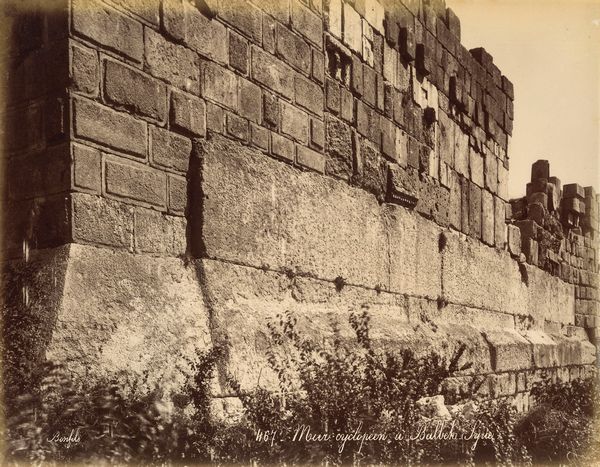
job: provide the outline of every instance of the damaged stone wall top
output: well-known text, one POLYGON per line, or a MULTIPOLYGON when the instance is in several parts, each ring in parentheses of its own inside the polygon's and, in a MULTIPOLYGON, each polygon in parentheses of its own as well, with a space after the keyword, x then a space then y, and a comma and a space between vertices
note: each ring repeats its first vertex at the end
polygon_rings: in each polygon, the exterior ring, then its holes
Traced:
POLYGON ((592 186, 584 187, 574 183, 562 186, 559 178, 551 175, 549 161, 540 159, 532 165, 531 180, 526 187, 526 196, 510 200, 509 249, 514 256, 521 256, 521 260, 541 268, 567 282, 575 285, 575 322, 577 326, 585 327, 595 342, 598 336, 597 328, 600 318, 599 274, 600 268, 598 241, 600 228, 599 220, 600 198, 592 186))

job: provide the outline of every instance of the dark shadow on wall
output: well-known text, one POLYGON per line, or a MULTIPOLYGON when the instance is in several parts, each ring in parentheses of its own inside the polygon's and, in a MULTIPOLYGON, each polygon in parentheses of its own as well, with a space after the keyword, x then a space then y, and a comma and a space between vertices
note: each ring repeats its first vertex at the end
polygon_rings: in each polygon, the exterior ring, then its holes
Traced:
MULTIPOLYGON (((218 346, 222 351, 220 355, 220 361, 217 365, 217 376, 221 390, 220 396, 225 395, 227 386, 227 364, 229 357, 226 334, 221 329, 218 323, 219 319, 214 305, 215 301, 208 283, 208 279, 203 259, 207 257, 203 236, 204 211, 203 174, 203 167, 204 139, 194 138, 188 166, 187 181, 187 192, 186 215, 187 224, 186 235, 186 262, 194 269, 196 280, 199 285, 205 309, 208 313, 208 321, 212 346, 218 346)), ((211 135, 207 133, 206 138, 210 139, 211 135)))
POLYGON ((44 251, 70 242, 69 197, 71 167, 68 139, 68 108, 66 99, 68 82, 67 0, 54 0, 45 2, 10 0, 0 3, 0 135, 1 243, 2 277, 1 286, 3 343, 2 347, 3 381, 6 396, 10 397, 9 387, 15 378, 19 385, 27 384, 27 376, 45 357, 45 351, 51 339, 63 286, 69 249, 52 252, 44 251))

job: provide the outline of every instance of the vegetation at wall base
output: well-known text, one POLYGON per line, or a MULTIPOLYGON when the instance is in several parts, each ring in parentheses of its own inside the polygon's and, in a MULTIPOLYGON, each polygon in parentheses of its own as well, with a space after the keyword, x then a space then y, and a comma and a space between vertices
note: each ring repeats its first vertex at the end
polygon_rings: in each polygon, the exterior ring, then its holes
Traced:
POLYGON ((600 452, 594 426, 594 410, 599 398, 594 378, 563 383, 544 380, 530 390, 537 405, 526 414, 518 414, 508 401, 476 402, 477 380, 470 386, 472 392, 459 399, 453 394, 444 394, 444 379, 463 374, 471 365, 462 362, 466 347, 459 345, 448 359, 435 353, 418 356, 410 351, 395 352, 378 347, 370 335, 369 314, 365 312, 350 317, 354 339, 344 338, 336 327, 330 341, 318 344, 299 333, 294 315, 285 312, 276 323, 269 323, 272 344, 266 356, 280 383, 277 391, 259 387, 245 392, 233 376, 226 378, 231 391, 238 395, 244 409, 236 420, 220 420, 211 411, 211 390, 218 362, 226 356, 226 349, 216 348, 199 354, 197 359, 189 362, 192 376, 179 394, 168 397, 159 390, 125 397, 117 381, 101 381, 90 387, 74 382, 63 365, 48 362, 25 378, 4 379, 12 384, 5 388, 6 452, 3 464, 47 462, 177 464, 230 464, 391 464, 514 465, 558 462, 587 466, 600 452), (436 432, 454 433, 455 437, 433 439, 417 435, 436 432), (443 395, 453 406, 438 405, 443 395), (473 432, 490 434, 474 441, 473 432), (360 439, 367 434, 381 438, 360 439))

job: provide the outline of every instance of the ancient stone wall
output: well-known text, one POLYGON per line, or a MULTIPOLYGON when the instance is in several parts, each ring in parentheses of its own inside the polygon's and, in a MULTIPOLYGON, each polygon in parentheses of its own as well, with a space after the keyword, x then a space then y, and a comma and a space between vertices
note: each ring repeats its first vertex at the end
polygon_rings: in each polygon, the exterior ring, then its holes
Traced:
MULTIPOLYGON (((11 290, 27 290, 25 299, 11 305, 45 319, 36 325, 47 330, 39 353, 66 361, 76 371, 158 381, 178 382, 180 357, 221 342, 230 344, 226 368, 247 387, 274 380, 266 369, 267 321, 285 310, 294 310, 314 336, 328 335, 331 319, 346 323, 349 312, 370 309, 374 336, 386 345, 445 350, 466 341, 474 372, 488 378, 480 390, 491 397, 513 396, 525 407, 529 387, 545 371, 564 379, 578 375, 595 361, 595 349, 584 329, 594 327, 581 320, 583 298, 597 306, 592 286, 597 283, 596 235, 585 230, 588 262, 567 257, 585 273, 567 278, 520 254, 521 221, 511 220, 507 192, 509 157, 507 150, 513 122, 513 87, 483 48, 468 51, 460 43, 460 19, 440 1, 314 0, 251 1, 181 0, 56 0, 53 10, 4 9, 10 78, 3 84, 12 98, 5 111, 6 166, 8 231, 2 247, 7 258, 5 280, 11 290)), ((578 212, 589 210, 585 195, 576 201, 578 212)))
POLYGON ((575 286, 575 324, 586 329, 592 342, 598 344, 598 325, 597 321, 600 316, 598 269, 598 238, 600 227, 598 214, 600 199, 592 186, 583 188, 579 184, 573 183, 562 186, 559 178, 550 175, 549 163, 545 160, 537 160, 532 167, 531 181, 527 184, 525 197, 510 200, 509 248, 514 255, 522 254, 527 263, 535 265, 575 286))

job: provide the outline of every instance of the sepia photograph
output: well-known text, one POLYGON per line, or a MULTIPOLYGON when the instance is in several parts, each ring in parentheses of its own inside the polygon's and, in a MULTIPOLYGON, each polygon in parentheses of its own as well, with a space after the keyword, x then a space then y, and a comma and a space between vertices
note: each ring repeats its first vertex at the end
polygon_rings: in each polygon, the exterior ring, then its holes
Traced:
POLYGON ((600 0, 0 0, 0 466, 224 466, 374 466, 600 466, 599 374, 600 309, 600 0))

